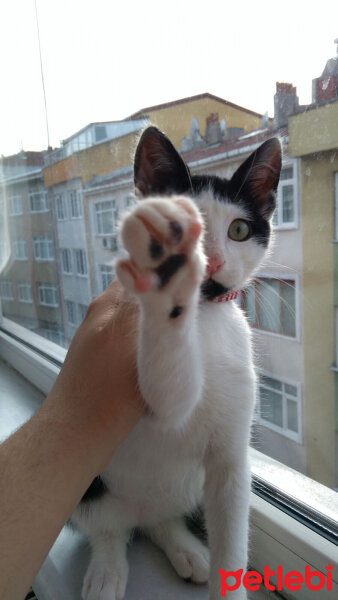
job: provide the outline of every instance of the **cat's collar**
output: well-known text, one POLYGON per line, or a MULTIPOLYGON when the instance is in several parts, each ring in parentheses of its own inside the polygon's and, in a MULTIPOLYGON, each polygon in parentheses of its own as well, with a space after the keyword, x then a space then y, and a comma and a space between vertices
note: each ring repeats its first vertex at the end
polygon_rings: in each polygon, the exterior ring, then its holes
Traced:
POLYGON ((237 291, 231 291, 229 292, 216 297, 212 298, 209 299, 210 302, 219 303, 223 303, 228 302, 228 301, 237 299, 238 297, 239 292, 237 291))

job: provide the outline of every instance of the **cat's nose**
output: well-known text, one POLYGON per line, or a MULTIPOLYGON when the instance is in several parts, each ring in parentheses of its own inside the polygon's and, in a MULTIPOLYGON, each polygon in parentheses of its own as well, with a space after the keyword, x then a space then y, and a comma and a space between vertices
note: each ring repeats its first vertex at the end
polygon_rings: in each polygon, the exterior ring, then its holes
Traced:
POLYGON ((222 256, 213 256, 208 258, 207 273, 209 277, 211 277, 223 266, 225 262, 222 256))

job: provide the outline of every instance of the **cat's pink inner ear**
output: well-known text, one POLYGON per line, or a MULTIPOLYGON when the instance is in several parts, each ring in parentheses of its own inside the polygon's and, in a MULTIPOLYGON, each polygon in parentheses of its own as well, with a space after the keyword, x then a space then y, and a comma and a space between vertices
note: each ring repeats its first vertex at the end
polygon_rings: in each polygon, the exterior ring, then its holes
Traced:
POLYGON ((247 182, 253 195, 258 199, 263 199, 272 190, 276 190, 279 180, 281 165, 281 150, 279 141, 276 139, 272 139, 266 147, 252 167, 248 175, 247 182))

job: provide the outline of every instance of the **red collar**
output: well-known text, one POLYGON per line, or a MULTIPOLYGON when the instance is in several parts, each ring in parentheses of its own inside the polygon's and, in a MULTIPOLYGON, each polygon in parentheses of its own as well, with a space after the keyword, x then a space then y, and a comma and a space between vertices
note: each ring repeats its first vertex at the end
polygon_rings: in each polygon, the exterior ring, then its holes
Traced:
POLYGON ((209 299, 210 302, 219 303, 223 303, 227 302, 231 300, 237 299, 239 292, 237 291, 231 291, 227 293, 214 298, 209 299))

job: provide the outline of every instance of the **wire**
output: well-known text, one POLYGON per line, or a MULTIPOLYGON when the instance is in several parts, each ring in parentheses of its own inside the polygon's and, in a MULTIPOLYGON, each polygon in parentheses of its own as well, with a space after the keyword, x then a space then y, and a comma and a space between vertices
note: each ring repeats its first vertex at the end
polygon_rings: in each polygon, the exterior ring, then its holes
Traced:
POLYGON ((37 0, 34 0, 35 6, 35 11, 37 30, 38 40, 39 52, 40 66, 42 83, 44 100, 45 112, 46 125, 47 137, 47 149, 51 148, 50 147, 50 140, 49 131, 48 118, 47 105, 45 85, 43 68, 42 57, 41 47, 40 34, 38 16, 37 4, 37 0))

